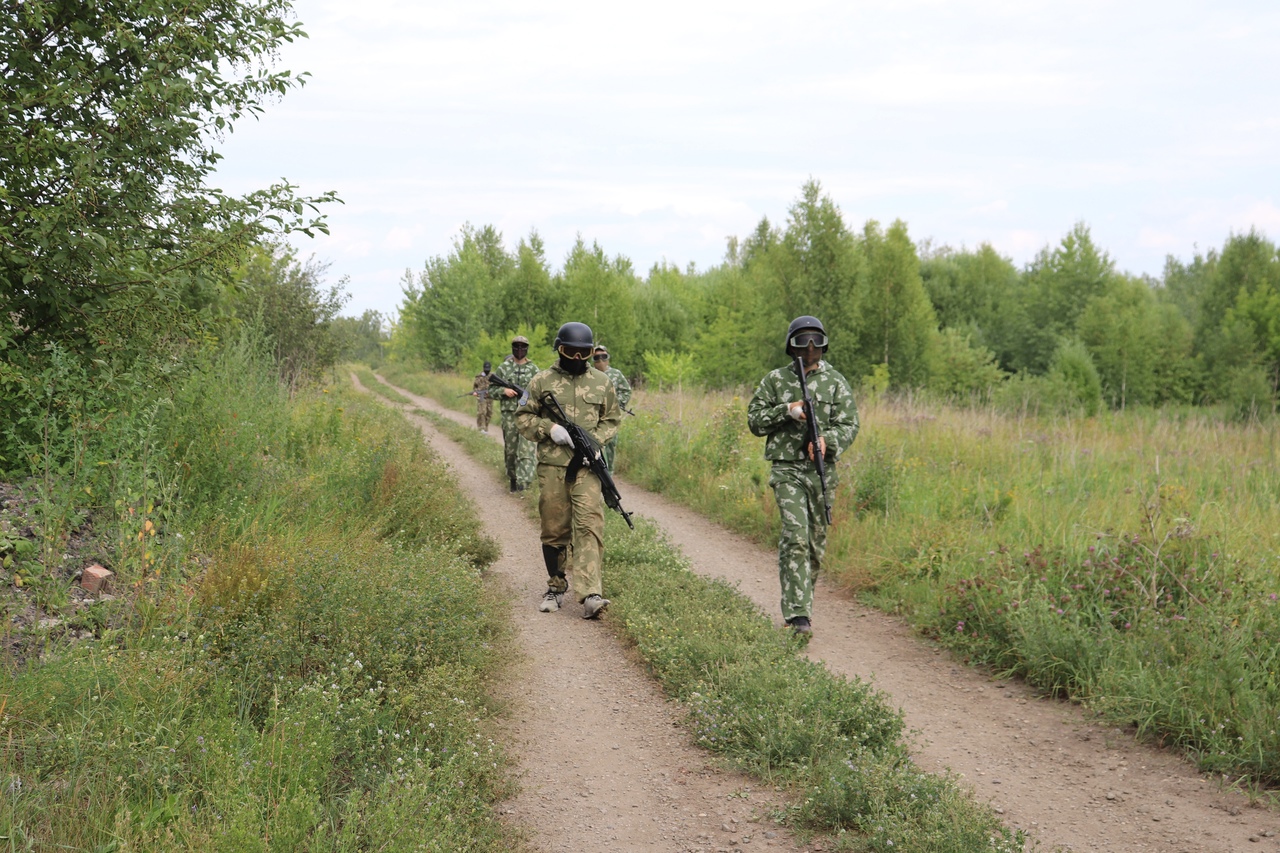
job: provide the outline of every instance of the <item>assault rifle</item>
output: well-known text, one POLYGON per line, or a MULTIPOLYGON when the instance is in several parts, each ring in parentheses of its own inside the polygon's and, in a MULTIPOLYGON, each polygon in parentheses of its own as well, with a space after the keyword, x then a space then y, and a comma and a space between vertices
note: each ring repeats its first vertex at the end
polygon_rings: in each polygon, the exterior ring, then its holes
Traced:
POLYGON ((522 399, 526 393, 525 389, 500 377, 495 374, 491 374, 489 378, 489 385, 512 390, 522 399))
MULTIPOLYGON (((622 507, 620 494, 604 460, 599 446, 586 430, 568 418, 554 394, 548 391, 543 393, 539 402, 549 418, 567 430, 571 438, 573 454, 566 472, 566 481, 572 483, 582 468, 586 467, 595 474, 600 482, 604 503, 622 516, 630 528, 635 530, 630 514, 622 507)), ((526 389, 502 379, 490 376, 490 384, 516 391, 524 401, 528 393, 526 389)))
POLYGON ((794 366, 799 380, 808 435, 808 441, 821 485, 826 520, 828 525, 832 524, 831 501, 827 488, 824 453, 820 444, 820 431, 813 402, 808 389, 803 359, 797 355, 794 360, 794 366))
POLYGON ((485 390, 474 390, 471 392, 467 392, 457 396, 473 396, 483 400, 488 398, 489 391, 485 390))

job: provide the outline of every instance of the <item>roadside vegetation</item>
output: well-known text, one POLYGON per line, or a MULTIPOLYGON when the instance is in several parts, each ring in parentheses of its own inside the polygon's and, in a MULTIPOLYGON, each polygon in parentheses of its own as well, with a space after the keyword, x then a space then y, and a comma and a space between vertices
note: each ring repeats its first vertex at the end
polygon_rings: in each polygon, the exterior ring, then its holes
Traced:
POLYGON ((99 460, 128 459, 135 449, 106 443, 52 497, 61 518, 87 490, 130 504, 112 517, 103 507, 90 514, 102 553, 116 573, 114 594, 75 609, 80 625, 96 626, 89 637, 69 634, 53 579, 35 559, 9 567, 32 578, 25 595, 46 597, 53 624, 43 634, 5 637, 26 659, 9 662, 3 701, 5 797, 0 802, 0 833, 20 848, 100 849, 355 850, 377 849, 500 850, 511 844, 489 806, 507 787, 502 753, 485 733, 493 710, 484 689, 504 656, 502 610, 487 599, 477 571, 497 556, 494 544, 480 535, 468 502, 404 421, 349 390, 314 389, 288 397, 271 360, 238 345, 210 358, 151 419, 147 464, 99 465, 99 460))
MULTIPOLYGON (((771 784, 790 788, 797 796, 793 808, 776 818, 804 830, 831 833, 839 850, 958 853, 1023 850, 1027 839, 1003 826, 989 807, 977 803, 954 778, 921 772, 910 759, 902 718, 883 694, 858 679, 845 679, 800 656, 798 641, 774 627, 767 615, 730 585, 698 576, 651 524, 640 518, 634 533, 609 512, 605 558, 612 606, 609 624, 629 642, 667 693, 687 709, 686 721, 698 743, 771 784)), ((499 444, 447 419, 427 413, 436 426, 497 472, 503 468, 499 444)), ((448 401, 461 380, 426 374, 397 374, 396 383, 424 396, 431 389, 448 401)), ((400 396, 375 380, 362 382, 393 401, 400 396)))

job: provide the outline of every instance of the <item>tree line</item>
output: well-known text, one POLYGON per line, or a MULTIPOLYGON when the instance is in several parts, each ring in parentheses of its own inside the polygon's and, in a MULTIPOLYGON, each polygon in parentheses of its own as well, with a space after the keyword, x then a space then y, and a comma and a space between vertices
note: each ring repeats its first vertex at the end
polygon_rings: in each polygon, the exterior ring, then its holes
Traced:
POLYGON ((765 217, 747 237, 729 239, 724 261, 707 270, 657 263, 642 277, 624 255, 609 256, 600 245, 579 238, 555 271, 536 230, 509 249, 494 226, 464 226, 450 253, 430 259, 419 273, 406 271, 400 316, 390 344, 392 353, 441 369, 478 370, 481 360, 502 358, 511 335, 523 332, 549 358, 549 340, 563 320, 586 321, 611 351, 613 364, 635 377, 726 387, 750 383, 778 363, 787 322, 802 313, 821 317, 831 337, 830 361, 867 390, 924 389, 955 399, 990 399, 1043 409, 1096 411, 1104 406, 1224 403, 1243 416, 1274 413, 1280 381, 1280 257, 1276 245, 1256 230, 1229 236, 1222 249, 1196 255, 1189 264, 1169 256, 1161 279, 1123 273, 1082 222, 1021 268, 987 244, 962 249, 914 241, 900 219, 886 227, 873 219, 854 230, 817 181, 810 180, 778 225, 765 217))

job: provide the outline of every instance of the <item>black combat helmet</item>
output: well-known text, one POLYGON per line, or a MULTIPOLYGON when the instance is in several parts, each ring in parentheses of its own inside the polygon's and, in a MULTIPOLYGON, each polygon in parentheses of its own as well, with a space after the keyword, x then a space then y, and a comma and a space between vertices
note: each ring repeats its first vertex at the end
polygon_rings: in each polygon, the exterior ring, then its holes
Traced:
POLYGON ((795 347, 794 340, 798 333, 805 331, 811 331, 820 333, 820 339, 814 343, 825 353, 828 348, 828 341, 823 323, 815 317, 806 315, 798 317, 791 322, 787 334, 785 346, 789 355, 793 348, 803 349, 805 347, 795 347))
POLYGON ((593 342, 593 334, 591 328, 584 323, 576 322, 568 322, 561 326, 554 341, 554 348, 558 350, 560 346, 578 347, 591 349, 593 342))

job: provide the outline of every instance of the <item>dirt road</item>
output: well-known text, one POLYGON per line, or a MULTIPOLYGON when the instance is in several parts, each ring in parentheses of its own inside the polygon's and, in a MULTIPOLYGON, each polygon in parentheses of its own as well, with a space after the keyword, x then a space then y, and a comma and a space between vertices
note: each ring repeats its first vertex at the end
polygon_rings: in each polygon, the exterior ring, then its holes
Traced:
MULTIPOLYGON (((512 707, 504 747, 518 761, 521 791, 501 808, 505 820, 525 834, 531 850, 688 853, 739 850, 790 851, 818 849, 798 843, 789 831, 766 818, 771 809, 784 803, 783 797, 749 777, 716 768, 709 753, 697 747, 680 723, 680 714, 638 664, 626 656, 603 622, 584 620, 576 603, 550 615, 537 610, 547 578, 538 547, 538 528, 500 478, 438 432, 422 416, 407 414, 470 492, 488 535, 502 544, 502 557, 488 570, 487 578, 507 589, 524 662, 505 699, 512 707)), ((444 411, 428 400, 400 391, 424 409, 444 411)))
MULTIPOLYGON (((1137 743, 1127 734, 1090 721, 1075 705, 1040 699, 1021 683, 995 681, 929 646, 901 622, 819 586, 809 655, 834 671, 872 681, 902 707, 915 738, 917 760, 924 769, 953 771, 967 781, 981 799, 991 802, 1010 826, 1027 830, 1046 850, 1199 853, 1280 850, 1280 816, 1220 787, 1175 756, 1137 743)), ((582 621, 574 609, 549 616, 535 611, 542 588, 541 566, 533 565, 538 533, 496 478, 424 424, 424 432, 468 484, 504 547, 504 559, 494 570, 514 584, 516 621, 534 659, 524 712, 515 716, 527 790, 510 805, 512 819, 532 828, 566 810, 564 834, 535 832, 532 845, 540 850, 582 849, 581 826, 589 827, 610 850, 733 850, 742 845, 802 849, 775 827, 749 821, 764 801, 757 789, 748 800, 727 797, 751 786, 745 779, 713 772, 673 724, 675 714, 643 675, 627 663, 601 626, 582 621), (555 706, 551 732, 531 708, 541 700, 555 706), (581 740, 584 722, 604 727, 590 745, 581 740), (538 649, 561 648, 559 657, 538 657, 538 649), (673 764, 669 761, 673 749, 687 750, 673 764)), ((702 575, 725 578, 771 614, 778 611, 775 554, 657 495, 620 482, 627 508, 658 523, 702 575)), ((397 388, 420 407, 471 426, 471 418, 397 388)))

